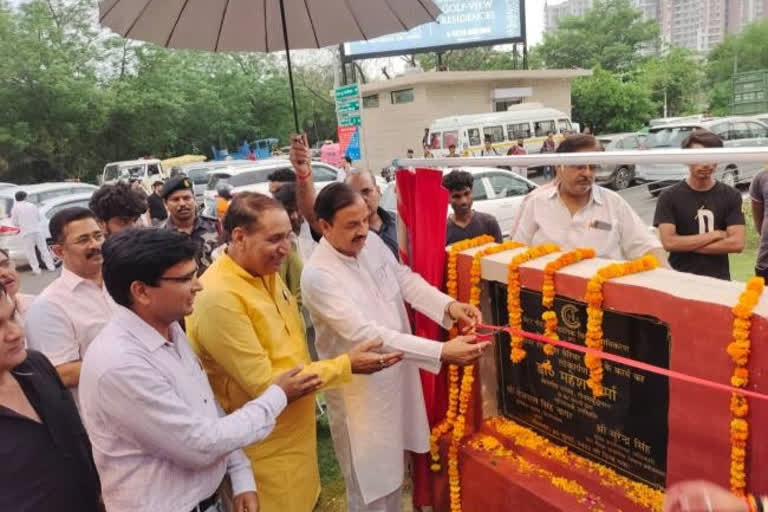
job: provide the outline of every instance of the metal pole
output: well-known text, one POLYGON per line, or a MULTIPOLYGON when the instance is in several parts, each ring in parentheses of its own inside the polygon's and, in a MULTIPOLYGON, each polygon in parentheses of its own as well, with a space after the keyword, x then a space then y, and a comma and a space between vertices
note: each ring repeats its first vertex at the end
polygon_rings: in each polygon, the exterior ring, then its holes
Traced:
POLYGON ((340 44, 339 47, 341 65, 342 77, 342 85, 348 85, 347 66, 346 57, 344 49, 344 44, 340 44))
POLYGON ((289 44, 286 19, 284 3, 284 0, 280 0, 280 9, 284 41, 288 71, 289 82, 290 88, 294 120, 296 133, 301 133, 299 126, 298 116, 295 93, 290 54, 290 48, 289 44))

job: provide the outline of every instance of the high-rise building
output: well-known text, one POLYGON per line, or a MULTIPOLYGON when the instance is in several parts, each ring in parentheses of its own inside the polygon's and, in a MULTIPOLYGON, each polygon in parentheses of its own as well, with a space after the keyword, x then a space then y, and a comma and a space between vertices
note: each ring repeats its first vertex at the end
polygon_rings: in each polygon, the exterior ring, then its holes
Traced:
POLYGON ((726 30, 728 34, 739 33, 744 26, 758 20, 768 18, 768 0, 728 0, 726 15, 726 30))
MULTIPOLYGON (((631 0, 632 5, 643 13, 643 20, 656 19, 660 25, 661 37, 663 47, 676 46, 684 47, 705 55, 723 41, 726 35, 740 32, 744 26, 755 21, 768 18, 768 0, 631 0)), ((551 5, 545 2, 545 31, 555 30, 562 19, 567 16, 581 16, 594 6, 594 0, 566 0, 561 3, 551 5)))
MULTIPOLYGON (((594 6, 594 0, 565 0, 564 2, 552 5, 545 1, 545 31, 547 32, 555 30, 562 19, 568 16, 583 16, 590 9, 594 6)), ((659 0, 631 0, 632 5, 643 13, 643 19, 657 19, 659 11, 659 0)))
POLYGON ((563 18, 570 16, 583 16, 587 11, 593 7, 594 0, 567 0, 558 4, 550 5, 545 0, 545 32, 550 32, 555 30, 563 18))

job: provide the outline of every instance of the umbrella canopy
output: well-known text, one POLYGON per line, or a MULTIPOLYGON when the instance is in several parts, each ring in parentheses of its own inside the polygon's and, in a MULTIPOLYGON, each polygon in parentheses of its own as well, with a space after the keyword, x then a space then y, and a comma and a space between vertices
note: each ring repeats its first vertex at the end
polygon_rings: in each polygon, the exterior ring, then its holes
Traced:
POLYGON ((416 26, 436 20, 441 10, 430 0, 103 0, 99 6, 100 23, 126 38, 147 41, 166 47, 220 51, 270 52, 291 49, 321 48, 346 42, 370 39, 380 36, 409 30, 416 26), (285 39, 280 5, 284 6, 288 44, 285 39))
POLYGON ((102 0, 99 5, 100 23, 126 38, 150 42, 169 48, 206 50, 217 52, 235 51, 254 52, 269 52, 287 50, 286 54, 295 126, 298 134, 299 128, 290 56, 290 49, 320 48, 351 41, 366 40, 384 35, 406 31, 416 26, 436 20, 441 11, 431 0, 102 0))

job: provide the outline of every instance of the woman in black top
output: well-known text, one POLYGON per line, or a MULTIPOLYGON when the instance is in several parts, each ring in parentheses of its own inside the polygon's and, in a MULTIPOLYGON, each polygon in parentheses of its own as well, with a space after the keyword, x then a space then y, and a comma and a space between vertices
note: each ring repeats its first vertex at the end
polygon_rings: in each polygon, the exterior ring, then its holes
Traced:
POLYGON ((37 351, 26 351, 21 327, 13 321, 14 307, 2 290, 0 294, 0 461, 0 510, 19 512, 95 512, 100 510, 100 483, 92 457, 90 443, 71 394, 61 381, 55 369, 45 356, 37 351))

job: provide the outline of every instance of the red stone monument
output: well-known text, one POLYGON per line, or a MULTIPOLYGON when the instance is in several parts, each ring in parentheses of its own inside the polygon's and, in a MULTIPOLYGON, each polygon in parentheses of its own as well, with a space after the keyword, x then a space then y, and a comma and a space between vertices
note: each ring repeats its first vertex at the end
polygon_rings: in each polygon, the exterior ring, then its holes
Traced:
MULTIPOLYGON (((589 374, 579 353, 559 347, 552 357, 544 356, 540 343, 525 340, 526 358, 518 364, 509 359, 509 338, 506 333, 495 335, 495 350, 487 352, 476 369, 475 387, 467 418, 467 427, 459 451, 461 509, 465 512, 489 512, 507 510, 544 511, 646 511, 660 508, 663 488, 682 480, 705 479, 727 487, 731 476, 731 393, 603 361, 605 395, 596 399, 584 384, 589 374)), ((603 284, 605 351, 729 386, 735 365, 725 348, 731 343, 734 318, 731 310, 744 290, 744 283, 721 281, 660 268, 611 280, 603 284)), ((558 319, 558 334, 562 340, 583 345, 586 322, 584 299, 588 280, 611 261, 592 258, 563 268, 555 277, 556 298, 553 309, 558 319)), ((522 248, 483 257, 481 307, 487 324, 506 325, 507 264, 522 248)), ((768 444, 762 441, 764 427, 768 425, 768 401, 749 399, 749 436, 746 462, 747 490, 768 493, 768 472, 759 469, 768 459, 768 444)), ((553 253, 520 266, 521 298, 524 330, 543 333, 541 295, 544 266, 562 253, 553 253)), ((768 350, 762 343, 768 332, 768 301, 762 299, 754 310, 751 328, 750 381, 745 389, 768 394, 768 350)), ((446 455, 449 436, 441 438, 441 471, 434 476, 435 510, 450 511, 446 455)), ((476 249, 464 251, 458 258, 459 299, 469 300, 471 262, 476 249)))

